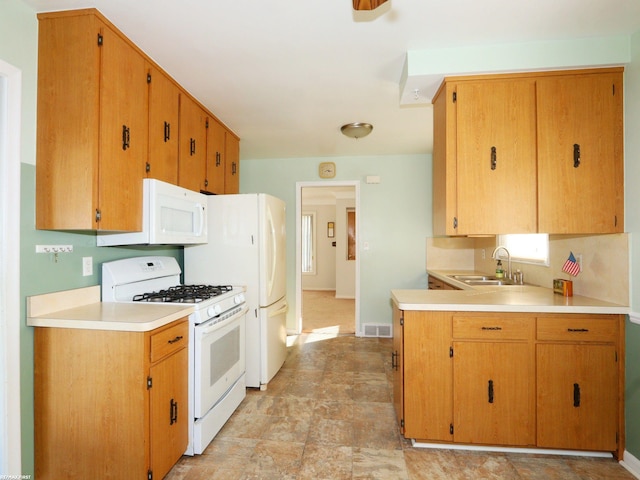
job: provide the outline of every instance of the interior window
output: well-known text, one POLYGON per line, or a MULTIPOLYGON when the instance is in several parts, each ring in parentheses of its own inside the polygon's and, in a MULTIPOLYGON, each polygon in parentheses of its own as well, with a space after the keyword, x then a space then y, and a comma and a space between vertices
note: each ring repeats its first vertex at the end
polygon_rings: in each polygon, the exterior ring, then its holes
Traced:
POLYGON ((315 274, 316 270, 315 263, 315 237, 316 225, 315 212, 303 212, 301 220, 302 262, 302 274, 315 274))
MULTIPOLYGON (((549 266, 549 245, 548 234, 506 234, 496 236, 496 246, 503 246, 507 248, 511 256, 511 260, 518 262, 549 266)), ((506 254, 502 250, 498 252, 499 259, 506 259, 506 254)))

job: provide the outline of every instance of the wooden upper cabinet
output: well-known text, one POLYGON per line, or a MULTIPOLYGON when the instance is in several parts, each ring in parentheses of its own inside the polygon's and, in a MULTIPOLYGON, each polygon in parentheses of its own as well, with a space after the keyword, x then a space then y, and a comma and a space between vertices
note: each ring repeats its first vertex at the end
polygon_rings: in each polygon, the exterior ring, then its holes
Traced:
POLYGON ((139 231, 142 226, 142 182, 147 154, 147 121, 148 91, 144 57, 104 19, 94 9, 39 15, 37 164, 36 173, 36 229, 139 231))
POLYGON ((623 73, 621 68, 613 71, 578 73, 571 75, 542 77, 538 81, 538 158, 539 170, 538 189, 539 231, 549 233, 579 233, 583 234, 623 232, 624 185, 623 168, 623 73))
POLYGON ((206 190, 206 148, 207 132, 206 128, 207 114, 191 97, 183 94, 180 100, 180 126, 178 174, 178 184, 183 187, 198 192, 206 190))
POLYGON ((178 184, 178 147, 179 125, 179 111, 180 89, 171 79, 154 66, 149 66, 149 152, 146 169, 147 177, 156 179, 173 184, 178 184))
POLYGON ((226 154, 225 165, 225 194, 235 194, 239 193, 240 163, 239 141, 237 137, 233 136, 230 132, 226 132, 225 139, 225 150, 226 154))
POLYGON ((452 83, 445 82, 434 98, 433 103, 434 116, 433 125, 434 138, 433 149, 433 194, 432 198, 433 208, 433 235, 457 235, 457 194, 456 129, 456 110, 454 104, 456 94, 456 86, 452 83))
POLYGON ((433 199, 433 229, 435 235, 496 234, 505 233, 548 233, 571 234, 615 233, 623 231, 623 68, 460 77, 450 77, 445 80, 434 98, 433 199))
POLYGON ((225 143, 226 131, 225 127, 214 118, 209 118, 207 130, 207 159, 206 163, 207 181, 207 186, 206 191, 215 194, 221 194, 225 193, 225 143))
POLYGON ((456 100, 451 102, 451 108, 457 108, 457 129, 457 234, 528 233, 536 233, 536 145, 535 82, 531 79, 507 79, 503 80, 460 82, 457 86, 456 100))
POLYGON ((208 186, 207 169, 207 118, 214 117, 181 88, 178 84, 94 8, 39 14, 36 188, 36 229, 56 230, 141 231, 143 178, 154 178, 196 191, 223 193, 238 191, 239 161, 239 139, 220 124, 224 131, 215 133, 222 157, 221 172, 226 169, 225 158, 232 158, 228 174, 212 174, 213 186, 208 186))

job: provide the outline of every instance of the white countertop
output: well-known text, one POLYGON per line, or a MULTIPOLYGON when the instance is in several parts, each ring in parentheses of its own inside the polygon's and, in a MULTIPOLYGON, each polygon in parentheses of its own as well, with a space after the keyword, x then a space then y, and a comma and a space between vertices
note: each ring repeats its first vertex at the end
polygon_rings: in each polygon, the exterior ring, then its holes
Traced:
MULTIPOLYGON (((532 285, 488 286, 472 287, 462 283, 463 290, 391 290, 392 301, 402 310, 443 311, 475 311, 498 312, 561 313, 624 314, 629 314, 629 307, 582 296, 565 297, 554 293, 552 289, 532 285)), ((428 273, 451 284, 460 284, 446 275, 461 273, 469 274, 475 272, 430 272, 428 273)))
POLYGON ((158 328, 188 315, 194 311, 193 306, 182 306, 173 304, 129 303, 100 302, 100 286, 82 288, 29 297, 27 299, 27 325, 35 327, 45 327, 146 332, 158 328))

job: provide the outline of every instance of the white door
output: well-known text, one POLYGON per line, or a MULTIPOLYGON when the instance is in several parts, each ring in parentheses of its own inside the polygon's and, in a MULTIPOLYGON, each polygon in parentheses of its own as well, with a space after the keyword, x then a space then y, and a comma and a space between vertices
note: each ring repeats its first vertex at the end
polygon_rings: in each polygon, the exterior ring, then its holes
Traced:
POLYGON ((286 205, 281 199, 265 194, 259 194, 260 236, 260 307, 266 307, 283 298, 286 294, 286 205))

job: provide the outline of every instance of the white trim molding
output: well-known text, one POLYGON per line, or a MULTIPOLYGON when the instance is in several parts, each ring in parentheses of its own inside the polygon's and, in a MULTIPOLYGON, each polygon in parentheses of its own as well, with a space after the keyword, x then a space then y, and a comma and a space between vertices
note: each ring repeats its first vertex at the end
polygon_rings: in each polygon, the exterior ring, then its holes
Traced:
POLYGON ((630 312, 629 314, 629 318, 631 322, 636 324, 640 324, 640 313, 636 312, 630 312))
POLYGON ((640 460, 626 450, 625 449, 623 457, 623 461, 618 462, 633 475, 640 480, 640 460))
POLYGON ((22 72, 20 70, 0 59, 0 232, 0 264, 4 266, 0 270, 0 386, 0 457, 0 471, 12 475, 21 475, 21 469, 20 358, 20 166, 22 72))

